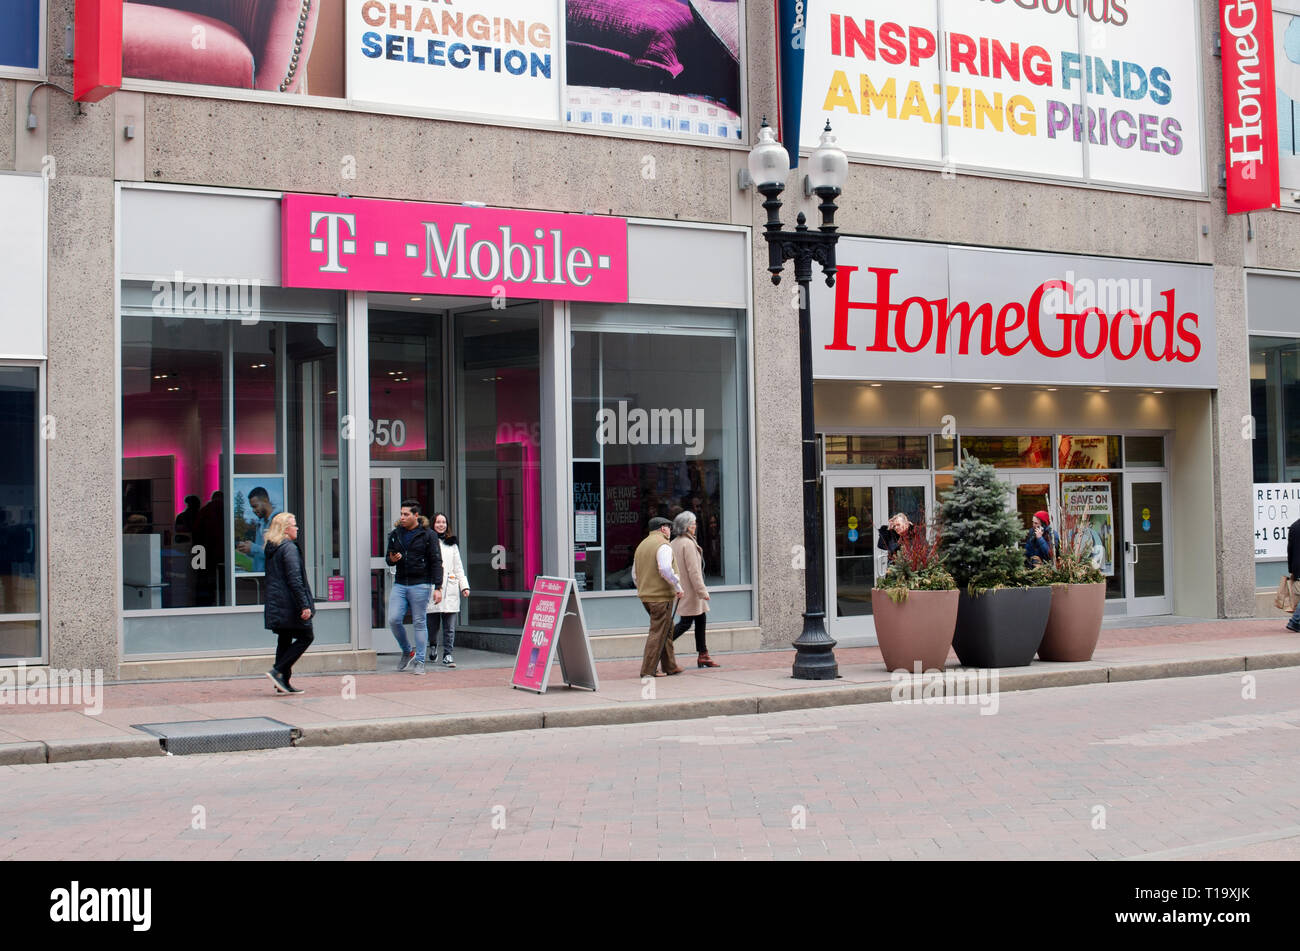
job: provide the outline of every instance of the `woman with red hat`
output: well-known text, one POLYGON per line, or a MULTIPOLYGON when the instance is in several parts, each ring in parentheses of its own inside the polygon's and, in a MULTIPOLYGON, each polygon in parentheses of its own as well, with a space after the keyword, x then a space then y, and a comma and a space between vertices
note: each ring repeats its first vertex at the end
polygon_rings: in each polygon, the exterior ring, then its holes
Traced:
POLYGON ((1032 522, 1033 529, 1025 544, 1026 561, 1029 566, 1036 566, 1050 563, 1052 559, 1053 547, 1053 540, 1049 522, 1049 517, 1046 511, 1041 510, 1034 513, 1032 522))

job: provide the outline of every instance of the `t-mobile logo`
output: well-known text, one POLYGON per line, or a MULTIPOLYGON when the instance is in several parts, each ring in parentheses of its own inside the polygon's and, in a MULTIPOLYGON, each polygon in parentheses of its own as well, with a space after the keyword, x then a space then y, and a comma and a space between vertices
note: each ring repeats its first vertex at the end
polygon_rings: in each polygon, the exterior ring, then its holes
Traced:
POLYGON ((356 215, 334 212, 313 212, 310 219, 310 248, 313 253, 327 253, 327 263, 318 270, 324 273, 332 273, 343 274, 347 273, 347 268, 341 264, 341 255, 356 255, 356 215), (325 222, 324 237, 317 235, 321 221, 325 222), (344 238, 341 233, 344 225, 347 229, 348 237, 344 238))

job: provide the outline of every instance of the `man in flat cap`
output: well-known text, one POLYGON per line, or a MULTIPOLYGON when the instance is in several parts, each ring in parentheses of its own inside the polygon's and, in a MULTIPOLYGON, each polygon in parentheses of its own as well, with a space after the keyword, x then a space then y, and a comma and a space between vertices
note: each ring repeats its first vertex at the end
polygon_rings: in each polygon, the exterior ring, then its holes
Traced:
POLYGON ((675 662, 672 633, 672 623, 674 599, 682 597, 683 593, 669 540, 671 523, 667 518, 655 517, 649 521, 647 536, 636 549, 633 561, 633 581, 637 587, 638 595, 650 617, 650 627, 641 669, 641 677, 673 675, 683 671, 675 662), (656 673, 656 667, 662 665, 662 673, 656 673))

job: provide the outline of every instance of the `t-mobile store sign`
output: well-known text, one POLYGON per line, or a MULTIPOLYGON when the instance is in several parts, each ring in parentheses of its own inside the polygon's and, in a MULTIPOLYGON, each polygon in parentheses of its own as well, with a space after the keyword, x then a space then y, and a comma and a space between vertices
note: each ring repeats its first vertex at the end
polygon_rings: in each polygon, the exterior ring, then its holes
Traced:
POLYGON ((282 284, 286 287, 377 291, 626 303, 628 296, 627 229, 626 219, 405 202, 286 194, 282 200, 282 284))
POLYGON ((1212 275, 1209 267, 846 238, 839 241, 837 286, 831 289, 816 281, 812 292, 814 376, 823 379, 909 380, 1212 388, 1218 385, 1212 275))

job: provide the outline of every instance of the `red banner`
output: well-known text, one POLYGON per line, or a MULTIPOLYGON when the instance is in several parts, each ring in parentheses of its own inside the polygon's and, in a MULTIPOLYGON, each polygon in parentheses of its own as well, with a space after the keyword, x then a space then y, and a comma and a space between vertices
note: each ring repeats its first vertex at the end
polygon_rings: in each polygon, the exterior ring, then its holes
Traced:
POLYGON ((75 8, 75 28, 74 99, 84 102, 97 102, 119 89, 122 83, 123 43, 123 0, 77 0, 75 8))
POLYGON ((535 582, 511 683, 516 686, 539 692, 545 692, 547 675, 568 596, 568 584, 564 581, 539 576, 535 582))
POLYGON ((1280 182, 1271 0, 1220 0, 1227 184, 1227 211, 1231 214, 1278 207, 1280 200, 1280 182))

